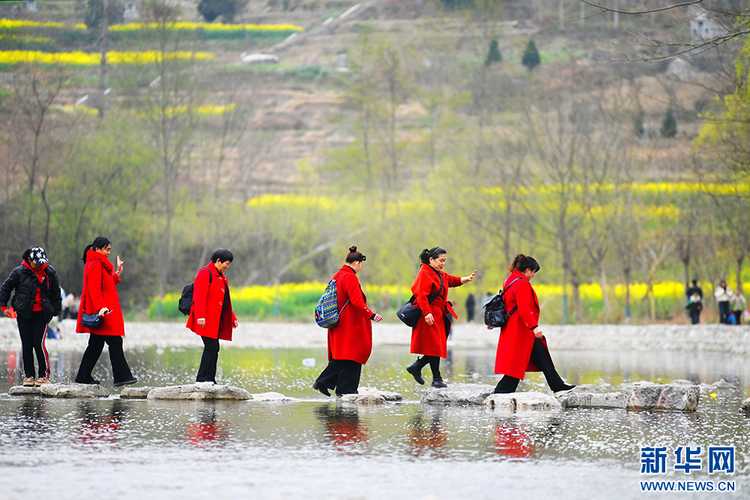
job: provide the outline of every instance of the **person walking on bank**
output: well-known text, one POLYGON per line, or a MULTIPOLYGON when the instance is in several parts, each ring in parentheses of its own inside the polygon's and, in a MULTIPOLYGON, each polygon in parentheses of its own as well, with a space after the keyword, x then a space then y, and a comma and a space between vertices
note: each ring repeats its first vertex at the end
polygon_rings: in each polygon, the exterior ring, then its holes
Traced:
POLYGON ((469 323, 473 322, 474 318, 476 304, 475 299, 473 294, 469 294, 466 300, 465 304, 467 315, 467 322, 469 323))
POLYGON ((721 280, 720 285, 713 291, 718 305, 719 313, 719 322, 722 324, 729 324, 730 302, 733 295, 734 295, 732 289, 727 285, 725 280, 721 280))
POLYGON ((116 269, 109 260, 112 247, 110 240, 100 236, 84 249, 82 259, 85 264, 81 301, 77 318, 76 333, 90 333, 88 345, 83 355, 75 381, 84 384, 100 384, 91 375, 106 342, 108 346, 113 375, 114 385, 119 386, 136 383, 137 379, 132 374, 123 352, 124 321, 116 285, 120 282, 124 264, 118 254, 116 269), (102 318, 102 324, 95 328, 86 327, 82 324, 83 314, 91 315, 95 314, 102 318))
POLYGON ((691 287, 687 288, 686 292, 687 300, 687 308, 691 318, 692 324, 698 324, 703 305, 702 301, 703 297, 703 291, 697 284, 697 280, 693 278, 691 287))
POLYGON ((50 372, 49 359, 45 344, 49 321, 61 312, 62 299, 56 271, 49 263, 45 250, 41 247, 34 247, 24 251, 22 264, 14 269, 0 287, 0 308, 6 317, 11 318, 15 315, 7 306, 11 293, 15 291, 12 301, 12 307, 15 311, 22 347, 22 354, 24 373, 23 386, 40 386, 49 382, 50 372), (35 352, 37 357, 39 378, 36 378, 34 359, 35 352))
POLYGON ((228 281, 224 274, 233 260, 233 254, 229 249, 217 248, 212 255, 210 263, 200 269, 194 280, 193 303, 186 327, 201 337, 204 344, 204 349, 195 382, 207 382, 215 384, 218 358, 220 347, 219 340, 231 341, 233 330, 239 326, 237 319, 233 312, 228 281))
POLYGON ((339 312, 339 320, 335 326, 328 329, 328 364, 313 384, 313 388, 327 396, 331 395, 329 391, 335 388, 337 396, 348 394, 357 394, 360 380, 362 367, 368 360, 372 350, 372 321, 381 322, 383 317, 368 308, 366 297, 362 291, 360 283, 356 275, 362 268, 367 257, 351 245, 343 266, 330 280, 336 280, 337 292, 337 304, 339 312))
POLYGON ((534 258, 518 253, 509 268, 510 275, 504 283, 506 310, 511 313, 507 325, 501 329, 496 356, 495 373, 504 375, 495 388, 494 393, 513 393, 527 371, 542 371, 552 392, 558 397, 573 390, 575 385, 566 384, 557 372, 552 361, 544 336, 538 324, 540 313, 539 301, 530 281, 541 268, 534 258))
POLYGON ((730 302, 730 308, 734 315, 736 324, 740 325, 742 321, 742 317, 743 313, 747 310, 747 302, 744 296, 739 289, 731 296, 730 302))
POLYGON ((447 259, 447 251, 439 246, 431 249, 425 249, 420 253, 421 268, 411 288, 415 298, 414 304, 422 311, 422 315, 412 330, 411 353, 423 355, 406 368, 419 384, 425 384, 421 374, 423 367, 429 364, 433 375, 432 387, 441 388, 447 387, 442 378, 439 367, 440 358, 447 358, 447 338, 450 333, 451 325, 450 316, 457 318, 451 303, 447 300, 448 288, 460 286, 473 280, 476 274, 475 269, 470 276, 459 277, 446 274, 442 271, 447 259))

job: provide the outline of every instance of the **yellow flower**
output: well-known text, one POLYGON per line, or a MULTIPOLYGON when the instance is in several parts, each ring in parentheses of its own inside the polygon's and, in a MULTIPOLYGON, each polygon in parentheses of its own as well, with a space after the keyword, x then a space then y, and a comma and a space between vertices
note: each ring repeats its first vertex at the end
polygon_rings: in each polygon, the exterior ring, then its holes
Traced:
MULTIPOLYGON (((37 51, 0 51, 0 64, 6 64, 10 65, 22 63, 34 63, 68 65, 90 66, 100 64, 101 55, 97 53, 73 52, 48 53, 37 51)), ((135 52, 120 52, 115 51, 107 53, 107 61, 111 64, 146 64, 162 60, 163 58, 172 59, 189 59, 193 58, 202 60, 215 58, 213 54, 201 52, 179 52, 163 53, 155 51, 135 52)))

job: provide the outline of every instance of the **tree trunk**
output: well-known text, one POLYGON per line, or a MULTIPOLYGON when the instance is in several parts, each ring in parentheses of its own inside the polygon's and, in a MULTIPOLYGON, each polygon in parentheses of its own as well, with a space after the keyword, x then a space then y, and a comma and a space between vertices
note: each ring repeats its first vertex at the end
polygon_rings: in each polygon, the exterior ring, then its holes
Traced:
POLYGON ((737 282, 736 289, 738 294, 742 294, 742 281, 741 274, 745 255, 743 254, 736 259, 737 265, 736 272, 736 276, 737 282))
POLYGON ((624 272, 626 290, 625 299, 625 322, 629 323, 631 319, 631 291, 630 287, 631 279, 631 273, 630 269, 625 269, 624 272))
POLYGON ((600 267, 600 285, 602 290, 603 300, 603 311, 604 315, 603 319, 605 323, 609 320, 611 313, 611 306, 609 298, 607 291, 607 278, 606 267, 603 263, 600 267))
POLYGON ((108 24, 109 0, 103 0, 102 38, 99 83, 99 91, 100 97, 98 105, 98 118, 103 119, 104 117, 104 101, 106 86, 106 60, 108 48, 108 24))
POLYGON ((585 10, 585 3, 583 2, 579 2, 580 4, 580 26, 583 28, 585 25, 585 15, 586 17, 585 10))

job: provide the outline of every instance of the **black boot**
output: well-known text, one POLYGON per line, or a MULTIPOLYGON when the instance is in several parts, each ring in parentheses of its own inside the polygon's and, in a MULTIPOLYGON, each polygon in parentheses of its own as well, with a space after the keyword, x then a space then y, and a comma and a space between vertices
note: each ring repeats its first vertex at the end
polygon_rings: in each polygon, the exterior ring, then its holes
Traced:
POLYGON ((418 358, 414 363, 406 367, 406 371, 414 377, 415 381, 421 385, 426 384, 421 374, 422 369, 426 363, 422 363, 424 358, 418 358))
POLYGON ((431 386, 435 388, 445 388, 448 386, 447 385, 442 379, 438 378, 434 378, 432 382, 431 386))

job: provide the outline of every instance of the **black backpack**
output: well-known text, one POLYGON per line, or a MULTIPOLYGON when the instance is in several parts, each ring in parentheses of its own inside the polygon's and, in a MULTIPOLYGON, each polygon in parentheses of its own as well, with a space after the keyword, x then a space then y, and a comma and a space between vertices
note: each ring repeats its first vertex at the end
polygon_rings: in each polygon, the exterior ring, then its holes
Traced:
MULTIPOLYGON (((193 302, 194 281, 183 287, 182 293, 178 303, 178 310, 184 314, 189 317, 193 302)), ((209 270, 209 287, 212 281, 212 275, 209 270)))
POLYGON ((504 328, 507 324, 510 317, 517 309, 517 305, 509 312, 506 311, 506 305, 504 299, 505 292, 517 281, 522 278, 516 278, 504 290, 500 290, 498 294, 494 296, 483 306, 485 310, 484 315, 484 319, 485 325, 494 328, 504 328))

